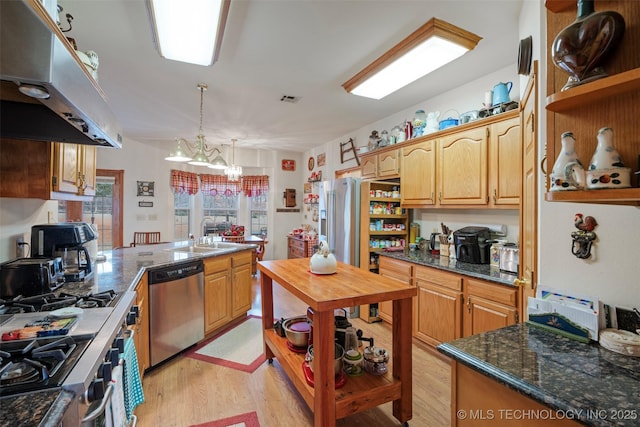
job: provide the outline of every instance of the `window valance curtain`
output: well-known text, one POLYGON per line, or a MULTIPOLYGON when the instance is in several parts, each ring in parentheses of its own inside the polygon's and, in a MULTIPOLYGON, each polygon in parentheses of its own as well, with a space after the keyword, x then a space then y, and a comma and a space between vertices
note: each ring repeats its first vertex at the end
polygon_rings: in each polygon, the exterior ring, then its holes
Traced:
POLYGON ((190 172, 175 170, 171 170, 171 183, 170 183, 173 193, 186 193, 190 195, 195 195, 198 191, 199 187, 197 174, 190 172))
POLYGON ((229 181, 226 175, 200 174, 201 185, 203 194, 215 196, 216 195, 235 196, 241 192, 241 183, 238 181, 229 181))
POLYGON ((242 190, 247 197, 259 196, 264 194, 268 191, 269 187, 269 179, 268 175, 259 175, 255 176, 242 176, 242 190))

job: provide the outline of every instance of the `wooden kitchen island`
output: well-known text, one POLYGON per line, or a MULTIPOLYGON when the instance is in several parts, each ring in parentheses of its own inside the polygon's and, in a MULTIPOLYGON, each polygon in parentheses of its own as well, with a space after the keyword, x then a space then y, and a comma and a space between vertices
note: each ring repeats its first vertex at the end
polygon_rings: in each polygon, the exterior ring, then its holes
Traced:
POLYGON ((309 270, 309 258, 261 261, 258 267, 261 272, 262 305, 265 352, 268 359, 276 357, 290 379, 314 413, 314 425, 320 427, 335 426, 336 420, 379 405, 393 400, 393 415, 401 422, 406 424, 412 417, 412 298, 417 293, 415 287, 339 262, 337 273, 329 275, 314 275, 309 270), (345 385, 335 391, 334 362, 334 309, 393 300, 392 347, 389 372, 381 377, 368 374, 358 377, 348 377, 345 385), (273 280, 313 309, 313 338, 315 363, 314 376, 315 387, 308 386, 303 373, 304 354, 296 353, 288 349, 286 338, 281 337, 274 332, 273 280))

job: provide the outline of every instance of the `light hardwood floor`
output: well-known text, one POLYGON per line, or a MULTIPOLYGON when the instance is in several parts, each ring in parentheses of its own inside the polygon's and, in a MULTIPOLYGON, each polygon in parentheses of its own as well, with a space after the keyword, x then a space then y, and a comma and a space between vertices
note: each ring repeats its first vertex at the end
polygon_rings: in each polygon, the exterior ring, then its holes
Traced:
MULTIPOLYGON (((136 409, 139 427, 183 427, 218 420, 256 410, 261 427, 298 427, 313 426, 313 413, 290 382, 276 359, 271 365, 266 362, 251 374, 182 356, 178 357, 144 375, 143 383, 145 402, 136 409)), ((411 427, 442 427, 450 425, 450 366, 441 356, 414 338, 413 345, 413 419, 408 422, 411 427)), ((378 407, 337 421, 339 427, 385 427, 402 425, 392 416, 392 405, 390 402, 378 407)), ((275 316, 286 318, 305 314, 307 306, 274 282, 275 316)), ((390 348, 391 331, 389 325, 381 323, 369 324, 358 319, 349 319, 354 327, 362 329, 366 337, 374 337, 376 346, 390 348)), ((253 284, 253 307, 249 314, 260 315, 261 309, 259 273, 253 284)))

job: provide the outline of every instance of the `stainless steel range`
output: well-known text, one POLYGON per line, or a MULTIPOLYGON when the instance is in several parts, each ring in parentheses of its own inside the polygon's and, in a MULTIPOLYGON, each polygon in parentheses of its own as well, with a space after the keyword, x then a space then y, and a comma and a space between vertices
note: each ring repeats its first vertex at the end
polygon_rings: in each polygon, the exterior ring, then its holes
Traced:
POLYGON ((58 390, 72 393, 74 397, 64 412, 61 425, 65 427, 82 425, 84 419, 95 417, 105 406, 112 392, 111 372, 121 361, 126 335, 127 325, 135 323, 138 311, 134 306, 135 292, 125 292, 118 294, 109 292, 100 294, 80 296, 59 293, 0 302, 0 323, 0 331, 3 335, 3 340, 0 344, 0 406, 9 411, 12 403, 25 394, 36 393, 45 390, 58 390), (4 335, 33 324, 39 325, 51 318, 51 310, 70 306, 84 308, 66 334, 57 336, 5 340, 4 335))

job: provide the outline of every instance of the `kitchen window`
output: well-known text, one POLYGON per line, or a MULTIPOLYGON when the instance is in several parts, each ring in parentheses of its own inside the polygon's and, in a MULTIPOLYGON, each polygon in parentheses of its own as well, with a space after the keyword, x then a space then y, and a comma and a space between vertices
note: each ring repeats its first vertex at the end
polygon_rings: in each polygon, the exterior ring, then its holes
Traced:
POLYGON ((258 236, 266 236, 267 232, 268 215, 267 214, 267 194, 263 192, 263 194, 249 198, 250 212, 250 234, 258 236))
POLYGON ((214 225, 216 228, 216 232, 220 233, 229 230, 232 224, 238 224, 238 202, 239 194, 231 195, 220 194, 210 195, 203 194, 203 216, 212 218, 214 225))
POLYGON ((173 229, 174 241, 181 241, 188 240, 191 221, 192 201, 193 197, 187 193, 183 192, 174 192, 174 214, 173 229))

